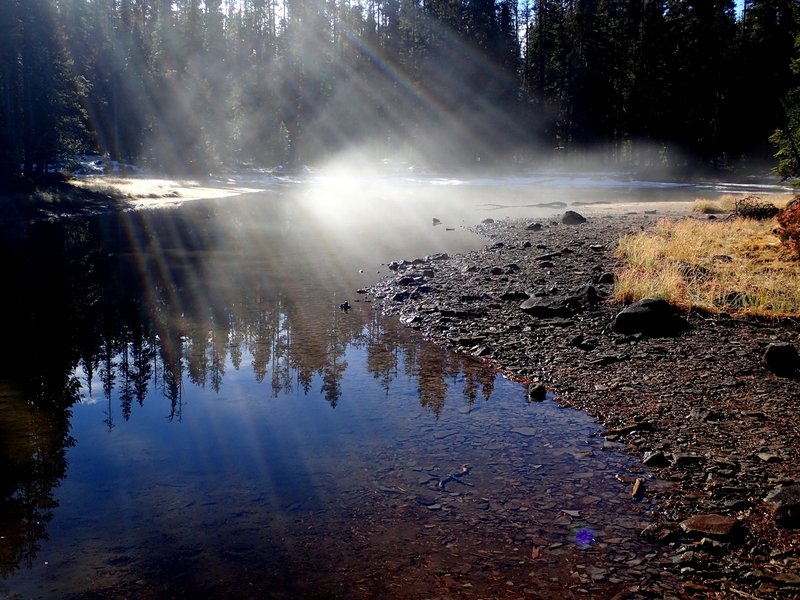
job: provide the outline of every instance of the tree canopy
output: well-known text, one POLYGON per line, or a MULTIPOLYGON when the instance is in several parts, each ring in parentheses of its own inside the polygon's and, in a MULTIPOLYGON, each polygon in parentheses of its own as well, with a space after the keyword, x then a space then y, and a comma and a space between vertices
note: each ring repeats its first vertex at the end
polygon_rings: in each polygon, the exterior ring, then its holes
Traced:
POLYGON ((797 135, 797 40, 800 33, 799 0, 748 0, 738 16, 730 0, 430 0, 0 0, 0 107, 0 173, 41 173, 61 157, 89 150, 167 170, 204 173, 223 163, 270 165, 315 162, 355 147, 368 148, 370 155, 419 160, 442 166, 519 162, 558 155, 584 156, 598 151, 607 164, 638 167, 724 164, 738 160, 760 160, 771 156, 770 135, 786 155, 797 135))

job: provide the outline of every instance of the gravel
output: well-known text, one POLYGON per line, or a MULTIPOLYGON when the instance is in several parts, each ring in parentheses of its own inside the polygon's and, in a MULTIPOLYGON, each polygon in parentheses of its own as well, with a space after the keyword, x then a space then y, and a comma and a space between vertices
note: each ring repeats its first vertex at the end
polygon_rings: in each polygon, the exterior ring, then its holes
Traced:
POLYGON ((800 320, 762 320, 696 312, 678 314, 669 328, 644 329, 645 333, 614 331, 613 320, 625 307, 612 299, 614 275, 621 263, 615 252, 620 236, 652 227, 659 214, 592 215, 583 223, 504 221, 484 223, 476 229, 488 238, 485 249, 458 256, 411 257, 389 265, 395 274, 361 293, 435 343, 490 363, 509 377, 529 384, 535 396, 546 386, 563 405, 584 410, 599 419, 609 440, 623 443, 628 451, 642 457, 657 478, 673 483, 668 486, 648 485, 644 492, 660 507, 643 533, 675 551, 671 569, 685 582, 685 592, 708 597, 800 597, 800 530, 789 526, 798 520, 775 506, 776 488, 800 484, 800 377, 797 370, 772 372, 764 358, 768 346, 800 346, 800 320))

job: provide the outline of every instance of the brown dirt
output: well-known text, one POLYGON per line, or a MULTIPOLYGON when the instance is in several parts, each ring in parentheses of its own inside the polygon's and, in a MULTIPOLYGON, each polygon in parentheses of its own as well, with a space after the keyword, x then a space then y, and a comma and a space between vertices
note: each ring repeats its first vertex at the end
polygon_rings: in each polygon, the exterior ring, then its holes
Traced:
POLYGON ((624 336, 614 333, 609 325, 622 306, 609 299, 613 284, 603 283, 621 263, 614 253, 619 236, 651 226, 663 215, 641 214, 599 215, 578 226, 546 221, 539 231, 527 228, 528 222, 504 220, 477 228, 490 240, 486 248, 466 255, 392 264, 397 274, 368 291, 383 308, 436 343, 487 360, 511 377, 531 384, 544 383, 562 404, 590 412, 603 423, 608 439, 624 442, 631 453, 662 452, 666 466, 652 468, 656 476, 677 485, 648 487, 645 492, 660 506, 652 524, 643 533, 674 549, 673 571, 686 582, 682 593, 705 597, 800 597, 800 529, 786 529, 775 522, 764 499, 779 484, 800 483, 800 376, 781 377, 766 370, 761 357, 770 342, 789 342, 800 348, 800 320, 769 321, 735 318, 726 314, 684 313, 689 330, 669 337, 624 336), (601 294, 597 304, 584 303, 577 313, 538 319, 520 310, 523 293, 540 296, 544 302, 575 296, 588 283, 601 294), (692 515, 707 513, 735 517, 739 534, 717 536, 685 533, 679 524, 692 515))

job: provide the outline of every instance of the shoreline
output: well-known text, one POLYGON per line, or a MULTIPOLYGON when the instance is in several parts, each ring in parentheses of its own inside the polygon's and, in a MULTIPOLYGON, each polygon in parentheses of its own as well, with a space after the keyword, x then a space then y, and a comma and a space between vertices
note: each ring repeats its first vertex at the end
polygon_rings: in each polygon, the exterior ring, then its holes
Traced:
POLYGON ((97 178, 87 178, 73 179, 70 183, 78 188, 90 191, 112 190, 135 208, 148 208, 174 205, 197 200, 213 200, 262 191, 258 188, 252 188, 215 181, 202 182, 195 179, 183 179, 152 177, 126 177, 104 176, 97 178))
POLYGON ((616 334, 609 325, 623 306, 610 300, 614 272, 621 264, 614 251, 621 235, 649 228, 660 218, 688 215, 677 207, 667 212, 649 210, 610 214, 586 211, 588 222, 569 226, 551 219, 535 225, 521 219, 484 223, 476 229, 489 240, 483 249, 462 255, 391 264, 395 274, 367 290, 375 305, 435 343, 492 363, 499 371, 536 389, 543 383, 562 405, 585 411, 600 420, 605 438, 626 444, 626 450, 642 458, 650 470, 644 493, 660 507, 643 534, 668 546, 673 557, 672 569, 685 581, 686 591, 709 597, 797 597, 800 592, 800 531, 777 522, 772 492, 800 483, 800 379, 771 374, 761 361, 766 347, 773 342, 789 342, 800 348, 800 320, 767 321, 697 313, 683 315, 690 329, 670 338, 616 334), (578 311, 538 310, 540 306, 558 307, 569 297, 583 304, 578 311), (526 313, 519 306, 529 296, 536 298, 537 311, 526 313))
POLYGON ((56 179, 48 183, 27 182, 18 189, 0 189, 0 196, 4 201, 0 209, 0 222, 10 222, 48 220, 74 216, 79 217, 89 217, 101 214, 176 206, 196 201, 212 201, 262 191, 260 188, 253 188, 219 182, 202 182, 195 180, 141 177, 115 177, 99 176, 82 178, 56 179))

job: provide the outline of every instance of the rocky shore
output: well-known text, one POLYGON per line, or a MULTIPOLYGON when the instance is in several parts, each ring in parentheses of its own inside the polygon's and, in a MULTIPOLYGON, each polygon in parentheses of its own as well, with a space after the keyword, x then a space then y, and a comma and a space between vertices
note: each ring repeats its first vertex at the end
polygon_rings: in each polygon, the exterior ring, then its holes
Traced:
POLYGON ((625 307, 611 300, 615 270, 621 266, 615 252, 620 236, 652 226, 662 214, 634 214, 560 218, 539 223, 506 220, 481 224, 477 229, 488 239, 485 249, 459 256, 439 255, 390 263, 394 275, 362 293, 434 342, 493 363, 502 373, 528 384, 532 402, 551 392, 560 403, 596 415, 608 439, 623 443, 648 466, 653 479, 630 483, 632 494, 648 494, 660 509, 642 534, 666 544, 672 556, 670 569, 684 581, 684 589, 675 593, 701 597, 762 598, 800 598, 800 375, 790 355, 788 368, 765 362, 765 352, 800 347, 800 320, 771 321, 735 318, 726 314, 685 313, 657 315, 655 329, 614 321, 625 307), (669 481, 672 485, 647 485, 655 479, 669 481))

